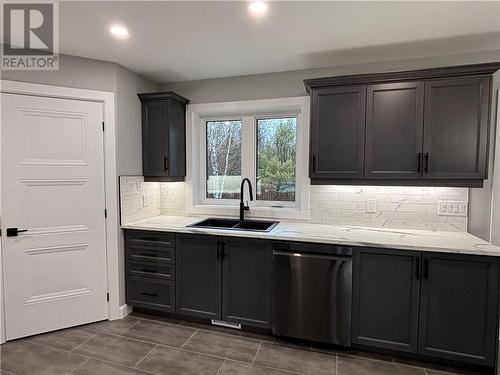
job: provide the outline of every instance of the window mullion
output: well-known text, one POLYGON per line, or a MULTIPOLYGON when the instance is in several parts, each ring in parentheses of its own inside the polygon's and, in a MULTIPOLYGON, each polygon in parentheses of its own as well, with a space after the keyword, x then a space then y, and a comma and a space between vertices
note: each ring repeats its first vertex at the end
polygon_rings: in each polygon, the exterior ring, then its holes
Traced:
MULTIPOLYGON (((253 116, 245 116, 242 120, 242 155, 241 159, 242 163, 242 178, 248 177, 252 183, 254 191, 254 198, 255 200, 256 176, 256 135, 255 120, 253 116)), ((245 194, 244 201, 249 200, 248 194, 245 188, 245 194)))

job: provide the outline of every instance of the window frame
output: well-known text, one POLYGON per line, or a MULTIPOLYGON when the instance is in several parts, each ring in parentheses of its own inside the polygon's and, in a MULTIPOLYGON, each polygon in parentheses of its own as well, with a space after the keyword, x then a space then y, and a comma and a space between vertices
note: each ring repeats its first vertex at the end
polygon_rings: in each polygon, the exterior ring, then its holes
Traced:
MULTIPOLYGON (((250 210, 244 214, 250 218, 266 218, 307 220, 309 216, 309 189, 310 181, 308 176, 309 142, 309 97, 300 97, 233 102, 194 104, 187 105, 187 139, 191 141, 187 144, 186 214, 220 216, 238 216, 239 210, 239 199, 225 199, 207 198, 206 170, 206 125, 207 121, 241 120, 241 172, 242 178, 247 177, 252 181, 255 201, 249 202, 250 210), (256 200, 257 176, 257 121, 260 119, 293 117, 297 117, 296 172, 296 202, 256 200)), ((247 189, 244 191, 244 201, 249 200, 247 189)))

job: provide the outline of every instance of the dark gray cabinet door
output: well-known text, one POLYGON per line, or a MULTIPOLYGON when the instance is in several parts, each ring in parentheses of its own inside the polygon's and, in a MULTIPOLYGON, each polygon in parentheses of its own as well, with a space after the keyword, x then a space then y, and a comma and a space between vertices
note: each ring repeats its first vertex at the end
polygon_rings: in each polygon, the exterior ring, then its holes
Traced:
POLYGON ((360 248, 355 250, 353 262, 353 300, 352 341, 358 344, 413 353, 417 352, 418 317, 420 281, 420 252, 360 248))
POLYGON ((168 149, 166 154, 167 158, 166 162, 167 172, 169 177, 184 177, 186 174, 186 145, 185 104, 170 99, 168 107, 168 149))
POLYGON ((366 85, 360 85, 348 86, 314 89, 312 93, 311 138, 310 177, 315 179, 328 178, 363 178, 364 153, 365 111, 366 85))
POLYGON ((365 177, 372 179, 420 179, 421 170, 422 152, 424 83, 420 81, 414 82, 388 83, 367 86, 366 138, 365 159, 365 177))
POLYGON ((185 107, 188 102, 188 100, 172 92, 165 92, 161 93, 152 93, 138 94, 142 104, 142 131, 143 173, 144 177, 159 181, 179 181, 183 180, 186 174, 186 150, 185 107))
POLYGON ((231 238, 222 240, 224 244, 223 259, 222 298, 222 320, 266 328, 271 328, 271 297, 272 285, 271 281, 272 269, 272 250, 267 241, 231 238))
POLYGON ((423 261, 420 321, 419 348, 420 354, 490 366, 494 364, 496 345, 496 340, 498 332, 497 325, 498 260, 492 257, 440 254, 423 255, 423 261))
POLYGON ((176 312, 180 314, 209 319, 220 319, 221 313, 221 276, 220 243, 218 237, 207 236, 203 235, 178 235, 176 245, 176 312))
POLYGON ((433 80, 426 81, 425 86, 424 143, 424 179, 482 179, 486 178, 488 126, 491 78, 482 76, 433 80))
POLYGON ((167 166, 166 160, 168 152, 168 130, 167 126, 168 112, 168 106, 166 102, 147 102, 142 104, 142 139, 143 161, 143 176, 162 177, 168 176, 167 166))

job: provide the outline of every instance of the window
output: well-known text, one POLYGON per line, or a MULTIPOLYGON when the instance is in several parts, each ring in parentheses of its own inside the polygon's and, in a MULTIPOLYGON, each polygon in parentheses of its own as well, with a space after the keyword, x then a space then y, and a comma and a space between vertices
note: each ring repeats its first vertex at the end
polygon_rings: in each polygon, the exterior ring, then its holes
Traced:
POLYGON ((206 121, 206 198, 221 199, 239 199, 240 195, 239 189, 241 178, 241 120, 229 121, 206 121))
MULTIPOLYGON (((255 200, 249 202, 251 210, 245 214, 249 217, 255 217, 301 219, 308 217, 308 190, 309 182, 307 174, 308 157, 307 153, 308 143, 309 97, 304 97, 262 100, 242 102, 199 104, 188 105, 187 116, 187 135, 191 142, 188 146, 187 200, 186 205, 187 212, 195 214, 224 215, 237 216, 239 208, 241 179, 248 177, 252 183, 255 200)), ((246 188, 244 202, 249 200, 246 188)))
POLYGON ((270 201, 279 201, 294 202, 296 194, 296 131, 297 117, 289 117, 287 118, 270 118, 257 120, 257 192, 256 197, 259 200, 270 201))

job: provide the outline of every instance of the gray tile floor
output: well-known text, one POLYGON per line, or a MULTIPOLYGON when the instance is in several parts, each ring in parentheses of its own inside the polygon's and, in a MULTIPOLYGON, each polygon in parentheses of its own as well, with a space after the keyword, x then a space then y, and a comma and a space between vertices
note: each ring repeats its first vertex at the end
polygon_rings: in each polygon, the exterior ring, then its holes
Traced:
POLYGON ((9 342, 0 347, 0 375, 60 375, 64 374, 83 375, 283 375, 299 374, 304 375, 423 375, 472 374, 463 371, 403 360, 387 356, 351 351, 324 350, 313 347, 295 345, 275 340, 271 337, 257 335, 221 328, 134 314, 122 320, 97 323, 9 342))

